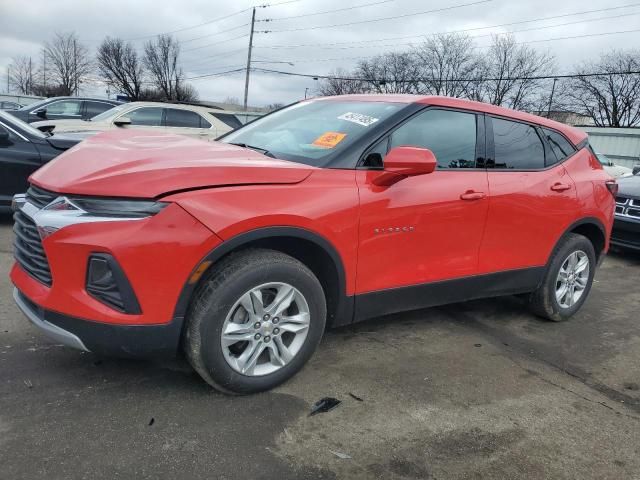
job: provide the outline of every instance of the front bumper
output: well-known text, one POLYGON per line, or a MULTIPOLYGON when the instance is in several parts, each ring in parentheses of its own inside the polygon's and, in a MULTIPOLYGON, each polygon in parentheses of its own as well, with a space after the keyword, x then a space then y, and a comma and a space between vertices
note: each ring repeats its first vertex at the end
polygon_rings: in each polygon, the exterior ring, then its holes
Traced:
POLYGON ((47 310, 35 304, 15 287, 13 295, 16 304, 35 327, 48 337, 57 343, 84 351, 112 356, 125 357, 146 357, 175 355, 179 346, 182 324, 182 318, 177 318, 165 325, 116 325, 94 322, 72 317, 47 310))
POLYGON ((611 244, 620 247, 637 250, 640 250, 640 220, 626 217, 616 216, 614 222, 611 238, 611 244))

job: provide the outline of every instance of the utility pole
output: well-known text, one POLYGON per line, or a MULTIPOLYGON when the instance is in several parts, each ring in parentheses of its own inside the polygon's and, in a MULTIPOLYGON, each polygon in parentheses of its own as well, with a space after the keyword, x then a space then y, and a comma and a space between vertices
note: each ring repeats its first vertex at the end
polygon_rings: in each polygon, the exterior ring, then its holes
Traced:
POLYGON ((251 64, 251 60, 253 44, 253 36, 254 32, 255 20, 256 8, 254 7, 252 11, 251 29, 250 31, 248 53, 245 83, 244 97, 244 101, 243 103, 245 112, 247 110, 248 100, 248 95, 250 75, 251 64))
POLYGON ((555 88, 558 78, 554 78, 551 92, 549 102, 547 116, 547 118, 549 118, 551 113, 552 104, 555 88))

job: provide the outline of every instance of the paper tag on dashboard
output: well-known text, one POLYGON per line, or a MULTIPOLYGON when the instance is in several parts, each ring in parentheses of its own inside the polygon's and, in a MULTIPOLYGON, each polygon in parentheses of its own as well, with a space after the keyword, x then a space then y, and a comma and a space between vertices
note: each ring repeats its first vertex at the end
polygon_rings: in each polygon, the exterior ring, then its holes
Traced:
POLYGON ((348 121, 363 126, 367 127, 379 121, 379 119, 364 114, 348 112, 337 117, 338 119, 348 121))
POLYGON ((326 132, 313 141, 313 145, 324 148, 333 148, 345 138, 348 134, 337 132, 326 132))

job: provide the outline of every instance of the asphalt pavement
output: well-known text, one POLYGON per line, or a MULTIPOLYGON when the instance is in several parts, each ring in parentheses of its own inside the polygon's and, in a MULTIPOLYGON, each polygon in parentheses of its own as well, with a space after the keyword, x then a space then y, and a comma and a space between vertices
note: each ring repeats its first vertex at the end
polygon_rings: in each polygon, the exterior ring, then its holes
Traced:
POLYGON ((34 330, 13 304, 8 273, 12 263, 10 220, 0 222, 0 479, 214 478, 219 479, 448 479, 469 478, 640 479, 640 255, 612 252, 598 272, 591 295, 581 312, 568 322, 555 324, 531 316, 516 297, 476 301, 387 317, 328 332, 311 362, 291 381, 273 391, 246 397, 228 397, 212 390, 181 360, 139 361, 105 358, 56 345, 34 330), (329 395, 343 402, 331 412, 309 416, 312 403, 329 395))

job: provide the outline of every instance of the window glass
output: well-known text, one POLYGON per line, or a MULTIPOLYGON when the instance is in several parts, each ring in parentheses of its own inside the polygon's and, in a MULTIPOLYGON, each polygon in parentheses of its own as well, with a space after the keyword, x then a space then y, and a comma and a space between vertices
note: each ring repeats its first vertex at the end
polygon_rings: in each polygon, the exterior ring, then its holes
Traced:
POLYGON ((242 125, 241 121, 234 115, 232 114, 219 113, 215 112, 210 112, 211 115, 233 129, 241 127, 242 125))
POLYGON ((130 105, 124 104, 118 106, 112 107, 104 112, 90 119, 90 120, 95 121, 100 121, 111 118, 118 114, 122 111, 126 109, 131 108, 130 105))
POLYGON ((193 128, 200 128, 200 121, 201 117, 196 113, 191 111, 179 109, 172 109, 170 108, 166 110, 165 126, 170 127, 193 128))
POLYGON ((113 105, 107 103, 101 102, 85 101, 85 107, 86 117, 91 118, 109 109, 113 108, 113 105))
POLYGON ((551 130, 547 129, 543 129, 544 134, 552 149, 558 161, 564 160, 568 156, 572 154, 576 149, 560 134, 551 130))
POLYGON ((545 161, 544 146, 536 131, 532 126, 518 122, 514 122, 496 118, 492 118, 495 152, 495 168, 512 169, 540 169, 545 167, 545 161))
POLYGON ((62 101, 54 102, 47 106, 46 105, 47 115, 80 115, 81 105, 81 101, 70 100, 62 101))
POLYGON ((440 169, 465 168, 473 168, 475 164, 476 136, 476 115, 472 114, 445 110, 429 110, 411 119, 392 133, 390 147, 401 146, 416 146, 430 149, 435 155, 440 169))
POLYGON ((408 105, 375 101, 344 101, 339 98, 333 99, 304 101, 262 117, 226 135, 221 141, 227 143, 243 144, 267 151, 277 158, 304 163, 316 166, 322 166, 359 140, 368 136, 375 127, 408 105))
POLYGON ((141 108, 137 109, 125 114, 131 121, 131 125, 162 126, 162 113, 163 109, 158 107, 150 107, 148 108, 141 108))

